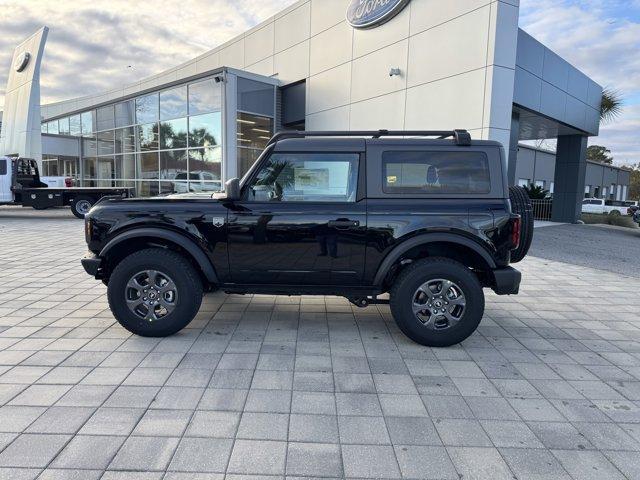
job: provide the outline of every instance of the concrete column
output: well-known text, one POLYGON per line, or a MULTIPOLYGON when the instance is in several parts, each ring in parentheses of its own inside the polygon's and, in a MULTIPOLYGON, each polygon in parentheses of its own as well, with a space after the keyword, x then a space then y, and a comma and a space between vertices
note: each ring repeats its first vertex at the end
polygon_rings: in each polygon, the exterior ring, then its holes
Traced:
POLYGON ((510 141, 508 155, 508 172, 507 174, 509 185, 516 185, 516 170, 518 149, 520 122, 520 114, 514 111, 512 114, 511 122, 510 141))
POLYGON ((587 137, 580 135, 558 136, 555 175, 555 190, 553 201, 552 221, 570 223, 574 223, 580 218, 582 201, 584 197, 586 166, 587 137))

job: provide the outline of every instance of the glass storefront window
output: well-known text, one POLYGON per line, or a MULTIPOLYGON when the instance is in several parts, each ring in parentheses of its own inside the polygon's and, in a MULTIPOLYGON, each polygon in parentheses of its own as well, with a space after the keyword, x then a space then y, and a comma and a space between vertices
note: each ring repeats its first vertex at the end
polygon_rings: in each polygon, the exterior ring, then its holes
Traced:
POLYGON ((275 91, 275 86, 243 78, 238 78, 237 84, 238 94, 238 110, 274 117, 275 91))
POLYGON ((90 111, 81 113, 81 131, 83 136, 90 136, 95 130, 94 125, 95 127, 95 111, 90 111))
POLYGON ((69 117, 65 117, 58 120, 59 128, 59 134, 62 135, 70 135, 69 121, 69 117))
POLYGON ((131 153, 136 151, 136 144, 135 127, 127 127, 121 129, 115 130, 115 153, 131 153))
POLYGON ((48 129, 47 131, 47 123, 41 123, 41 133, 47 133, 48 129))
POLYGON ((139 178, 144 179, 159 179, 159 159, 158 152, 148 152, 146 153, 142 153, 138 155, 139 160, 140 174, 139 178))
POLYGON ((187 85, 160 92, 160 120, 169 120, 181 117, 187 117, 187 85))
POLYGON ((107 157, 99 157, 97 165, 97 178, 100 180, 111 180, 115 178, 115 162, 113 156, 109 156, 107 157))
POLYGON ((202 181, 219 181, 221 177, 222 150, 219 146, 215 148, 211 148, 189 149, 189 175, 191 179, 202 181))
POLYGON ((136 179, 136 156, 133 154, 125 154, 123 155, 117 155, 115 158, 115 164, 116 178, 127 179, 136 179))
POLYGON ((222 89, 221 84, 216 83, 214 79, 209 79, 195 83, 190 84, 188 88, 189 104, 189 115, 196 115, 221 110, 222 106, 222 89))
POLYGON ((160 187, 158 181, 142 181, 137 183, 136 195, 140 197, 146 197, 157 196, 160 192, 160 187))
POLYGON ((185 181, 187 178, 187 169, 188 165, 187 158, 187 154, 186 150, 174 150, 170 151, 166 151, 160 152, 160 178, 166 180, 185 181))
POLYGON ((93 157, 97 155, 97 142, 94 136, 90 138, 83 138, 82 147, 83 157, 93 157))
MULTIPOLYGON (((88 156, 83 158, 84 180, 92 180, 96 179, 97 175, 97 158, 88 156)), ((90 182, 90 184, 86 186, 92 186, 90 182)))
POLYGON ((114 131, 112 130, 97 133, 98 145, 98 155, 114 155, 114 131))
POLYGON ((160 123, 160 149, 187 148, 187 118, 175 119, 177 120, 165 121, 160 123))
POLYGON ((256 161, 262 152, 262 150, 243 148, 238 148, 237 151, 238 160, 239 174, 242 178, 246 174, 256 161))
POLYGON ((81 120, 80 115, 75 115, 70 117, 69 118, 69 134, 73 136, 80 136, 82 132, 81 129, 81 120))
POLYGON ((221 145, 222 141, 222 115, 220 111, 216 113, 201 115, 189 118, 189 147, 207 147, 221 145))
POLYGON ((156 93, 140 97, 135 100, 136 106, 136 117, 137 123, 142 124, 154 122, 158 120, 159 110, 159 97, 157 92, 156 93))
POLYGON ((59 128, 58 121, 56 120, 54 121, 48 122, 47 126, 47 130, 49 134, 59 134, 59 128))
POLYGON ((114 112, 114 105, 109 105, 97 109, 97 120, 96 125, 97 131, 112 129, 115 127, 114 112))
POLYGON ((135 103, 133 99, 128 101, 119 103, 115 105, 115 127, 125 127, 130 126, 135 124, 135 103))
POLYGON ((158 150, 159 145, 158 142, 158 123, 150 123, 152 124, 141 125, 137 127, 138 133, 138 144, 140 148, 140 151, 147 151, 158 150))
POLYGON ((237 125, 238 146, 247 148, 264 149, 273 134, 273 119, 266 117, 243 113, 238 113, 237 125))

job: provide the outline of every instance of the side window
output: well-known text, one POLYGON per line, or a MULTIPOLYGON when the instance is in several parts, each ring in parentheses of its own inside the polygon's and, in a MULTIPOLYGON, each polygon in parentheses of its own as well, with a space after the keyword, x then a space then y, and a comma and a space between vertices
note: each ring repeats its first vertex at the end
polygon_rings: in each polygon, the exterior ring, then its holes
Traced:
POLYGON ((290 202, 355 202, 357 189, 359 154, 324 153, 320 154, 312 153, 274 153, 260 169, 246 192, 245 197, 248 201, 265 202, 269 201, 290 202))
POLYGON ((4 176, 5 175, 7 174, 7 160, 5 159, 0 159, 0 175, 4 176))
POLYGON ((488 194, 491 190, 491 185, 488 158, 481 152, 389 151, 382 154, 383 181, 383 189, 384 193, 399 194, 488 194))

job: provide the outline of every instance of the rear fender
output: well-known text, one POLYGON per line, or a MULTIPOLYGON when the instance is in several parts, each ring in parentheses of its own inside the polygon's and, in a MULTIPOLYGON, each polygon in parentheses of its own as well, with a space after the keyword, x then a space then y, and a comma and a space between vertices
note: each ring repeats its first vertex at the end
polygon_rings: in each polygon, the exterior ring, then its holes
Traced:
POLYGON ((431 243, 442 242, 456 244, 471 250, 480 256, 486 264, 489 269, 493 270, 497 268, 496 263, 486 248, 474 241, 460 235, 445 233, 428 233, 419 235, 403 241, 398 245, 384 258, 377 271, 374 281, 374 285, 381 287, 394 264, 407 252, 415 247, 431 243))

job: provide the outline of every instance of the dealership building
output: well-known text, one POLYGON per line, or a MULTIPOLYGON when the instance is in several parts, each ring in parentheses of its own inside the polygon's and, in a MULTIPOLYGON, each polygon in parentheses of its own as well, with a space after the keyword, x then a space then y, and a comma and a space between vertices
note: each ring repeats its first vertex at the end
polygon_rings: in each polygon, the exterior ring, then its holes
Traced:
POLYGON ((452 3, 433 0, 301 0, 271 18, 222 45, 172 69, 110 91, 45 105, 39 103, 39 69, 47 33, 46 27, 16 48, 5 103, 0 153, 30 156, 41 160, 45 175, 74 177, 82 185, 134 187, 139 195, 220 189, 226 179, 242 175, 252 165, 274 132, 284 129, 329 130, 420 130, 467 129, 474 138, 496 140, 504 144, 508 159, 508 179, 513 184, 536 179, 522 174, 530 157, 521 140, 558 139, 553 172, 554 220, 576 221, 585 192, 587 138, 598 134, 602 86, 519 28, 519 0, 458 0, 452 3))

